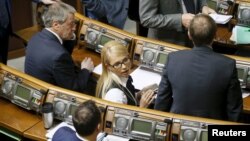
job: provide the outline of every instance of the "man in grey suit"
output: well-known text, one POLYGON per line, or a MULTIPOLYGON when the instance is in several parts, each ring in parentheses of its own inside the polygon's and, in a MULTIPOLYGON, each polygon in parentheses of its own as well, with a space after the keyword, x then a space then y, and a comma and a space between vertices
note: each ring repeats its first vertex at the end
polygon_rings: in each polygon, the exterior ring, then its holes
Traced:
POLYGON ((155 105, 155 109, 180 114, 211 118, 223 120, 238 121, 243 107, 242 96, 240 85, 237 74, 236 64, 235 60, 220 54, 213 52, 211 47, 216 31, 216 25, 213 19, 207 15, 199 14, 194 17, 190 24, 188 35, 194 44, 194 48, 191 50, 185 50, 174 52, 169 54, 165 65, 160 84, 155 105))
POLYGON ((144 0, 140 0, 139 9, 140 18, 142 25, 148 28, 149 28, 148 37, 164 41, 182 45, 185 46, 192 47, 192 44, 187 35, 187 29, 189 25, 190 21, 191 21, 195 14, 201 12, 205 14, 214 13, 215 11, 207 6, 206 0, 144 0), (189 8, 191 3, 193 4, 191 8, 189 8), (187 1, 187 5, 185 2, 187 1))

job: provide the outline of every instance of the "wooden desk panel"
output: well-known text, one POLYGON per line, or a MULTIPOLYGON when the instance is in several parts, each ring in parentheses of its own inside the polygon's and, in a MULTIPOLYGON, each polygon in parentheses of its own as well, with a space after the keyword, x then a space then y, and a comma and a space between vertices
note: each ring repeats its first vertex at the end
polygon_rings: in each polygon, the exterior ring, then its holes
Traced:
POLYGON ((21 135, 27 130, 36 124, 40 121, 41 121, 41 117, 26 110, 13 104, 9 101, 0 98, 0 109, 1 113, 0 118, 0 126, 1 126, 10 130, 16 133, 21 135))
POLYGON ((25 131, 23 135, 24 135, 24 137, 34 140, 45 141, 47 140, 45 136, 46 132, 46 129, 44 128, 43 121, 41 121, 35 125, 31 128, 29 130, 25 131))
POLYGON ((243 99, 243 112, 249 114, 250 114, 250 96, 249 96, 243 99))
POLYGON ((78 66, 85 57, 90 57, 93 61, 95 66, 99 65, 101 63, 100 54, 96 52, 93 50, 86 49, 85 47, 75 47, 73 51, 72 56, 73 60, 77 63, 75 64, 78 64, 78 66))
POLYGON ((16 37, 20 38, 23 42, 25 45, 26 45, 31 37, 36 33, 41 30, 41 27, 38 25, 36 25, 34 26, 20 30, 14 33, 15 36, 16 34, 16 37))

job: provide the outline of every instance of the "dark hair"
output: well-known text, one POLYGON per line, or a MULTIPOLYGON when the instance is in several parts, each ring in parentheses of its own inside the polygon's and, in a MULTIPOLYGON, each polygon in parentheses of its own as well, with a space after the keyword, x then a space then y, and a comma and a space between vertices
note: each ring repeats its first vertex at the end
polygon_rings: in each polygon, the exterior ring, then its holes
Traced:
POLYGON ((210 45, 213 41, 215 34, 216 34, 217 26, 214 20, 208 15, 202 14, 197 14, 192 20, 190 24, 189 29, 190 36, 191 36, 195 46, 210 45))
POLYGON ((99 109, 96 105, 94 101, 90 100, 88 100, 79 105, 75 112, 73 116, 73 124, 78 134, 79 134, 82 136, 87 136, 92 134, 96 129, 98 125, 101 121, 101 113, 99 109))

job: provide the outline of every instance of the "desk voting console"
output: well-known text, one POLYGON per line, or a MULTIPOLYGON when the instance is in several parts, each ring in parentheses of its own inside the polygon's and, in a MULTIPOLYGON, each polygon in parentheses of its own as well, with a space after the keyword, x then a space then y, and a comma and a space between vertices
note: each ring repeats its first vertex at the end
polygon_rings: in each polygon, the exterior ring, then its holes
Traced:
POLYGON ((45 135, 46 131, 43 126, 41 116, 39 113, 39 106, 44 102, 49 102, 53 103, 54 111, 54 118, 60 121, 64 121, 72 125, 72 115, 79 104, 87 100, 94 100, 103 112, 102 117, 103 121, 102 126, 104 131, 110 135, 112 135, 135 140, 165 141, 186 140, 187 138, 191 138, 196 141, 200 140, 205 141, 207 140, 208 125, 220 124, 224 125, 231 124, 240 124, 242 123, 237 123, 196 117, 186 116, 163 112, 121 104, 111 102, 107 101, 81 93, 76 92, 48 84, 1 64, 1 71, 0 83, 2 92, 6 87, 6 80, 9 80, 9 75, 7 78, 6 74, 11 75, 14 80, 18 80, 21 78, 26 81, 21 81, 15 82, 11 88, 16 90, 11 92, 12 98, 18 93, 18 98, 22 100, 22 105, 18 102, 13 102, 9 97, 1 96, 0 103, 1 107, 5 114, 0 119, 0 126, 9 129, 13 132, 18 134, 24 137, 36 140, 46 140, 45 135), (43 95, 40 100, 38 105, 34 106, 33 100, 35 91, 40 91, 43 95), (23 89, 20 93, 14 88, 21 84, 25 88, 29 90, 29 93, 23 89), (13 117, 7 119, 5 117, 13 117), (15 110, 17 112, 10 112, 15 110), (19 128, 21 124, 23 127, 19 128), (26 98, 29 96, 28 101, 26 98), (20 117, 17 120, 16 117, 20 117))

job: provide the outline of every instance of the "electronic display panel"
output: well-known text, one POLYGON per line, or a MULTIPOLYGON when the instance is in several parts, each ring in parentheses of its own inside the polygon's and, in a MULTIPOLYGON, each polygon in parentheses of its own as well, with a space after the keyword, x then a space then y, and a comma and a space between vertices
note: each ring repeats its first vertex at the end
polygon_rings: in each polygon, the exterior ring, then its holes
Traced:
POLYGON ((206 131, 202 131, 200 134, 200 141, 208 141, 208 132, 206 131))
POLYGON ((165 64, 167 60, 167 54, 161 53, 159 53, 158 56, 157 64, 165 65, 165 64))
POLYGON ((23 99, 28 100, 30 97, 30 90, 20 85, 17 85, 16 92, 16 94, 15 95, 23 99))
POLYGON ((75 112, 78 106, 73 104, 72 103, 69 107, 69 115, 74 115, 75 112))
POLYGON ((245 71, 243 68, 237 68, 238 78, 238 79, 243 80, 244 78, 243 79, 245 71))
POLYGON ((153 128, 152 127, 152 122, 146 121, 141 120, 133 119, 131 126, 131 132, 135 132, 141 134, 139 133, 144 134, 145 134, 150 136, 152 132, 153 128))
POLYGON ((109 41, 114 40, 114 39, 107 36, 102 35, 100 36, 100 40, 99 44, 103 46, 103 45, 109 41))

